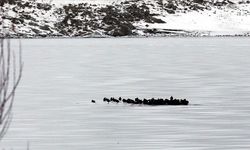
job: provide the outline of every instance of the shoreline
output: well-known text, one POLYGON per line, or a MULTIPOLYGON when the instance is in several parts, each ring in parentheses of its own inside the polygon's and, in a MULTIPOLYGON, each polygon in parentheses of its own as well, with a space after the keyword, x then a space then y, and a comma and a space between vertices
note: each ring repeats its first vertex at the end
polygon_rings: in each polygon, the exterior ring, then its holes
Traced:
POLYGON ((44 36, 46 37, 40 36, 34 36, 30 37, 20 36, 21 37, 12 36, 0 37, 0 38, 7 39, 105 39, 112 39, 129 38, 236 38, 234 37, 243 38, 250 38, 250 34, 246 35, 242 35, 240 34, 238 35, 203 35, 199 36, 183 35, 146 35, 128 36, 44 36))

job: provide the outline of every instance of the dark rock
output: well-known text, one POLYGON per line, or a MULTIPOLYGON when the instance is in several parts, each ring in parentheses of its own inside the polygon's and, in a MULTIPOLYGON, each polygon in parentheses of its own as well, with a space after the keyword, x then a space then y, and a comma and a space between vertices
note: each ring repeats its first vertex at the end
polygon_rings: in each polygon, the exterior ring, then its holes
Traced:
POLYGON ((36 34, 38 35, 42 32, 40 30, 33 28, 32 27, 32 31, 36 34))
POLYGON ((194 3, 203 4, 204 2, 204 0, 193 0, 194 3))
POLYGON ((166 23, 166 22, 160 19, 152 17, 153 24, 154 23, 166 23))
POLYGON ((31 21, 32 22, 27 23, 30 25, 33 26, 37 27, 35 26, 40 26, 36 23, 31 21))
POLYGON ((31 16, 32 15, 27 14, 23 14, 25 13, 21 14, 21 18, 26 20, 30 20, 36 22, 36 19, 31 16))
POLYGON ((221 6, 229 4, 228 3, 228 1, 224 0, 222 1, 217 1, 213 4, 216 6, 221 6))
POLYGON ((169 10, 173 10, 173 11, 177 10, 178 6, 173 3, 170 1, 169 1, 167 5, 164 7, 167 8, 169 10))
POLYGON ((42 26, 40 26, 40 29, 44 30, 51 31, 50 26, 46 25, 42 26))
POLYGON ((144 33, 155 34, 157 33, 157 29, 148 29, 144 30, 144 33))
POLYGON ((12 20, 11 20, 13 24, 23 24, 24 23, 24 19, 20 18, 12 18, 12 20))
POLYGON ((46 11, 47 11, 51 10, 52 6, 50 4, 44 3, 37 3, 37 7, 38 9, 42 9, 46 11))
POLYGON ((126 25, 124 24, 119 25, 117 28, 116 27, 112 33, 111 31, 111 35, 114 36, 124 36, 131 35, 132 34, 132 30, 126 25))

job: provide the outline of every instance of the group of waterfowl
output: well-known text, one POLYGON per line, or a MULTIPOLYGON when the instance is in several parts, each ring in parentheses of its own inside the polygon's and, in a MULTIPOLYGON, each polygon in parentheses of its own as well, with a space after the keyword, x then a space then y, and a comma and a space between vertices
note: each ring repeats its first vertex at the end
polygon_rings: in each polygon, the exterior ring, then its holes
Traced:
POLYGON ((119 103, 120 102, 131 104, 136 104, 153 105, 188 105, 189 103, 190 102, 185 99, 176 99, 171 96, 170 99, 156 98, 158 99, 154 98, 148 99, 143 98, 145 99, 134 98, 136 99, 125 99, 120 97, 117 99, 113 97, 109 98, 103 98, 103 101, 106 102, 110 103, 111 102, 119 103))

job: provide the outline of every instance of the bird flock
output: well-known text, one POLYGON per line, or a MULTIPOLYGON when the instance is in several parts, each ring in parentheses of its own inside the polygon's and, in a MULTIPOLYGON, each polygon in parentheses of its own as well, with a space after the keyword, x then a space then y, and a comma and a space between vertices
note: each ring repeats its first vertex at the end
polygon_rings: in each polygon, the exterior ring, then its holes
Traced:
POLYGON ((133 104, 150 105, 188 105, 189 103, 189 101, 185 99, 179 99, 173 98, 171 95, 170 99, 159 98, 155 98, 145 99, 147 98, 141 99, 137 98, 133 99, 127 98, 129 99, 122 98, 120 97, 117 99, 113 97, 109 98, 103 98, 103 101, 109 103, 111 102, 116 103, 120 103, 120 102, 124 103, 133 104))

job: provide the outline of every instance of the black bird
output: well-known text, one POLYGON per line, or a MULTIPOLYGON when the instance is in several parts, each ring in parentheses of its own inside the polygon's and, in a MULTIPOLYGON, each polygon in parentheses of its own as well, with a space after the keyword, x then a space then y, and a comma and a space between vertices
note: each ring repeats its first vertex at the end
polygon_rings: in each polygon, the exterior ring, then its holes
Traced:
POLYGON ((188 102, 185 98, 184 100, 181 100, 181 104, 184 105, 188 105, 189 104, 189 100, 188 102))
POLYGON ((105 97, 104 96, 103 101, 109 101, 109 99, 105 97))
POLYGON ((90 101, 93 103, 96 103, 96 101, 94 100, 90 101))
POLYGON ((114 98, 113 101, 114 102, 119 103, 120 101, 114 98))
POLYGON ((171 96, 170 99, 171 102, 173 100, 173 96, 171 96))
POLYGON ((103 100, 105 103, 105 101, 109 103, 110 101, 111 100, 105 97, 103 100))

